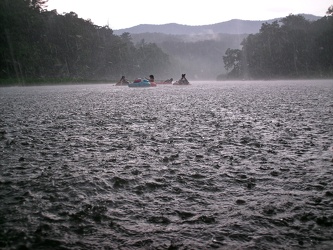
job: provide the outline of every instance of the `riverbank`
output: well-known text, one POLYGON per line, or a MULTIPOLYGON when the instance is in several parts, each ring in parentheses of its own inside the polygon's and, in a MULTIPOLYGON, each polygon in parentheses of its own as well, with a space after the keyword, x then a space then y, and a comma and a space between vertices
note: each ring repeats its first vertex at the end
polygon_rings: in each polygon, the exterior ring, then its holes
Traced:
POLYGON ((118 81, 114 79, 94 79, 72 78, 29 78, 21 79, 15 78, 11 78, 9 79, 0 79, 0 87, 19 86, 31 86, 52 85, 61 85, 82 84, 103 83, 114 83, 118 81))

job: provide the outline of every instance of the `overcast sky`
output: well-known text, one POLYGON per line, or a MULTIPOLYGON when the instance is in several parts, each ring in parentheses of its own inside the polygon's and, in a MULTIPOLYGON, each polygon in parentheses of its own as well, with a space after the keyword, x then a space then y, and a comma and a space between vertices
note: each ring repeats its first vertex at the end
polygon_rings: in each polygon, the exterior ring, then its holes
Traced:
POLYGON ((233 19, 254 20, 264 20, 288 16, 290 14, 311 14, 319 16, 324 16, 329 6, 333 4, 333 0, 232 0, 228 1, 224 0, 127 0, 49 0, 47 9, 50 10, 56 9, 59 14, 67 13, 73 11, 81 18, 86 19, 90 19, 95 24, 101 26, 107 25, 113 30, 132 27, 141 24, 158 24, 175 23, 189 25, 198 25, 213 24, 233 19))

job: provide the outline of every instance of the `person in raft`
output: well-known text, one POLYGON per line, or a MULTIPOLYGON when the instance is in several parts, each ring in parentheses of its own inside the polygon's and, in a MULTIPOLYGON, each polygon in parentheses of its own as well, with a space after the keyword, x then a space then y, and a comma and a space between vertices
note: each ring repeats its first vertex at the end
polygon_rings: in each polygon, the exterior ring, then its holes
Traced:
POLYGON ((122 76, 120 80, 119 80, 117 84, 127 84, 130 82, 124 77, 126 76, 122 76))
POLYGON ((180 84, 189 84, 189 82, 186 78, 186 74, 182 74, 182 76, 180 80, 177 82, 180 84))
POLYGON ((173 82, 173 78, 171 78, 164 81, 166 83, 172 83, 173 82))
POLYGON ((154 77, 154 75, 150 75, 149 78, 145 78, 147 77, 144 78, 150 82, 150 86, 154 86, 155 88, 156 85, 154 77))
POLYGON ((149 77, 149 82, 154 82, 154 77, 155 76, 151 75, 149 77))

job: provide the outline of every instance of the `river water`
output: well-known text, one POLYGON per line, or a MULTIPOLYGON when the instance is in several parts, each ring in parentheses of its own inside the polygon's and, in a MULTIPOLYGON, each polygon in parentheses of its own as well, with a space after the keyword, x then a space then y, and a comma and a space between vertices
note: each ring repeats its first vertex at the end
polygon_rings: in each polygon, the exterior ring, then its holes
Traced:
POLYGON ((189 86, 160 85, 155 88, 129 88, 110 84, 15 87, 0 88, 0 249, 333 249, 333 80, 300 80, 294 81, 194 82, 189 86))

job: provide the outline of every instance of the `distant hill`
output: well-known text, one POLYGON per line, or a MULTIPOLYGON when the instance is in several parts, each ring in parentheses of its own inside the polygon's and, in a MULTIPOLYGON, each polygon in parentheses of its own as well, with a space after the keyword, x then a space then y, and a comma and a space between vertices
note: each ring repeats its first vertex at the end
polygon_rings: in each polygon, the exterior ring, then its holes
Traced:
MULTIPOLYGON (((125 32, 133 34, 150 33, 158 33, 174 35, 192 35, 217 34, 221 33, 228 34, 251 34, 258 33, 260 29, 262 24, 266 22, 271 23, 276 20, 278 21, 282 19, 282 18, 278 18, 267 20, 258 21, 244 20, 234 19, 229 21, 208 25, 191 26, 189 25, 182 25, 174 23, 160 25, 146 24, 142 24, 132 27, 124 29, 114 30, 114 34, 119 35, 125 32)), ((308 20, 315 21, 321 18, 321 17, 308 14, 301 14, 308 20)))
MULTIPOLYGON (((156 79, 168 79, 170 78, 179 79, 182 73, 187 73, 188 79, 195 80, 203 79, 208 80, 215 80, 218 75, 226 72, 224 67, 223 56, 228 48, 237 49, 241 49, 241 42, 250 34, 258 33, 263 23, 270 23, 281 20, 282 18, 260 21, 232 20, 210 25, 194 26, 174 24, 154 25, 143 24, 126 29, 114 30, 115 35, 120 35, 126 32, 130 33, 133 43, 137 45, 141 43, 154 43, 164 51, 169 57, 171 64, 171 69, 162 75, 155 75, 156 79)), ((307 20, 314 21, 322 18, 312 15, 303 15, 307 20)))
POLYGON ((160 46, 163 42, 174 43, 183 43, 181 42, 189 43, 193 43, 201 41, 212 40, 222 42, 222 41, 227 43, 233 48, 238 48, 240 43, 244 38, 248 36, 248 34, 227 34, 223 33, 215 34, 193 34, 189 35, 185 34, 181 35, 166 34, 162 33, 150 33, 149 32, 145 33, 131 34, 132 41, 136 44, 141 42, 143 39, 147 43, 155 43, 160 46))

